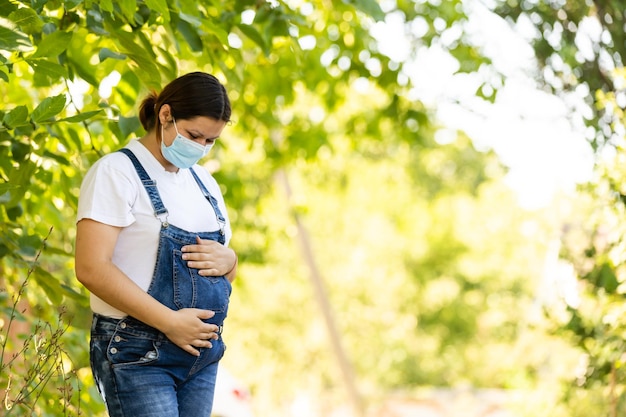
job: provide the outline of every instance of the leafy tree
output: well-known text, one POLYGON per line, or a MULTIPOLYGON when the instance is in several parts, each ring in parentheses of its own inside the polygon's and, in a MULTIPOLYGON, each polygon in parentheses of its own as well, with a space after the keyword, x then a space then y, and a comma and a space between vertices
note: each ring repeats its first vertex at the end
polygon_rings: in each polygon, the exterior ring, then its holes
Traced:
MULTIPOLYGON (((0 0, 0 90, 4 98, 0 116, 0 269, 8 307, 25 301, 26 310, 7 309, 7 318, 25 322, 24 334, 37 334, 37 322, 56 324, 63 349, 59 357, 71 380, 55 380, 35 398, 20 398, 10 412, 51 415, 104 412, 88 371, 87 340, 90 317, 86 291, 74 281, 72 255, 75 213, 81 177, 96 159, 142 133, 136 114, 137 103, 149 89, 157 89, 180 73, 198 69, 214 73, 226 83, 233 102, 235 121, 206 164, 222 185, 237 232, 233 243, 242 260, 241 279, 236 282, 228 336, 232 341, 225 363, 246 376, 256 395, 273 405, 288 406, 300 387, 288 382, 304 379, 312 390, 329 395, 330 403, 341 395, 318 309, 311 299, 307 272, 294 245, 294 212, 306 217, 319 263, 330 276, 329 293, 345 343, 364 393, 401 387, 469 382, 479 386, 512 386, 516 378, 531 382, 530 371, 509 360, 487 374, 471 370, 482 352, 477 346, 489 345, 503 357, 517 336, 514 305, 528 303, 525 276, 534 272, 518 252, 536 257, 542 248, 520 238, 521 230, 510 231, 510 224, 526 218, 519 210, 508 210, 502 222, 493 208, 514 206, 511 196, 496 184, 502 174, 493 156, 477 152, 462 134, 453 145, 439 146, 433 139, 437 126, 428 108, 412 97, 404 62, 385 55, 370 30, 391 15, 399 16, 407 27, 421 27, 421 32, 407 32, 416 53, 417 46, 443 45, 459 61, 461 71, 474 71, 487 62, 462 34, 451 43, 445 40, 467 21, 460 1, 378 3, 372 0, 291 2, 239 0, 234 2, 142 0, 41 1, 31 2, 0 0), (295 193, 286 203, 274 178, 278 172, 286 173, 295 193), (476 232, 485 237, 483 245, 472 244, 476 232), (506 273, 500 257, 517 266, 506 273), (58 400, 59 385, 67 395, 58 400), (471 261, 478 256, 490 261, 471 261)), ((3 354, 19 352, 20 338, 2 332, 3 354)), ((6 387, 4 367, 0 381, 6 387)))
POLYGON ((581 305, 569 306, 565 315, 554 315, 559 333, 578 347, 584 354, 584 367, 565 394, 572 407, 572 415, 587 415, 591 412, 614 416, 623 414, 626 409, 624 376, 624 276, 623 272, 624 222, 624 145, 626 96, 624 91, 626 47, 624 36, 624 11, 621 2, 601 1, 530 2, 524 0, 499 2, 495 10, 513 25, 533 28, 529 38, 534 48, 538 64, 537 81, 547 89, 564 98, 572 110, 572 123, 585 124, 587 137, 595 147, 599 156, 596 178, 582 190, 589 202, 581 205, 579 214, 564 225, 562 256, 573 264, 581 286, 581 305))

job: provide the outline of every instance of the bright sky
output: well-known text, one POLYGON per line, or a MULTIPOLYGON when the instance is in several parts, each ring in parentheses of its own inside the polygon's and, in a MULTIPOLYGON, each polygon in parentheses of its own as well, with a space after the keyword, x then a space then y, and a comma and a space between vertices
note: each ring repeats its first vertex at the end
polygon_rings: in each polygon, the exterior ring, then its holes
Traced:
MULTIPOLYGON (((389 14, 384 24, 377 24, 373 32, 379 41, 382 52, 399 62, 406 61, 405 68, 414 86, 412 96, 437 109, 437 115, 444 126, 465 131, 479 149, 493 149, 510 170, 505 180, 516 192, 523 207, 531 209, 547 206, 558 192, 573 192, 577 183, 590 179, 593 163, 592 149, 584 137, 583 129, 574 127, 567 117, 567 108, 561 100, 537 89, 535 82, 527 75, 533 64, 533 52, 522 33, 515 32, 500 18, 492 14, 477 0, 465 2, 470 21, 467 29, 475 42, 483 46, 485 54, 491 58, 495 67, 508 78, 500 88, 493 104, 476 97, 475 92, 483 81, 493 79, 497 86, 500 81, 485 71, 474 74, 454 74, 458 69, 457 61, 441 48, 419 48, 414 59, 409 56, 411 46, 404 32, 404 22, 401 14, 389 14)), ((452 42, 460 35, 460 31, 450 30, 442 36, 444 42, 452 42)), ((419 20, 409 27, 417 35, 424 29, 419 20)), ((451 137, 443 132, 441 138, 451 137)))

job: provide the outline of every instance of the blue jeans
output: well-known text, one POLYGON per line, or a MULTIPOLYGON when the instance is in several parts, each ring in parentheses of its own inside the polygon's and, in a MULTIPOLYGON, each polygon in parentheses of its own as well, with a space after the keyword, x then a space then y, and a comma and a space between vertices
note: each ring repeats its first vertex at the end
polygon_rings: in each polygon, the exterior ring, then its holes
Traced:
POLYGON ((212 342, 213 348, 198 348, 200 356, 196 357, 186 352, 171 342, 160 332, 132 318, 114 319, 94 314, 90 345, 92 370, 99 389, 106 403, 110 417, 209 417, 211 413, 218 363, 225 351, 225 346, 221 338, 212 342))

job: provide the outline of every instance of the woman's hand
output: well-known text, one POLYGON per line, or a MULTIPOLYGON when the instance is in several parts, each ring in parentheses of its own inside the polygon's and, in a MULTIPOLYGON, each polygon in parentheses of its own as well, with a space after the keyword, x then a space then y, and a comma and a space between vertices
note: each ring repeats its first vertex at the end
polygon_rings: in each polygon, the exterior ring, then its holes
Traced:
POLYGON ((203 322, 202 320, 212 318, 215 314, 213 311, 190 308, 183 309, 171 312, 173 318, 168 321, 168 326, 160 329, 168 338, 172 342, 187 352, 195 356, 199 356, 199 351, 195 348, 212 348, 211 340, 216 340, 220 337, 218 333, 219 329, 216 325, 203 322))
POLYGON ((196 236, 197 245, 187 245, 182 247, 183 259, 187 261, 188 267, 198 269, 201 276, 223 276, 230 275, 233 271, 237 262, 237 256, 233 250, 215 241, 209 240, 204 240, 196 236))

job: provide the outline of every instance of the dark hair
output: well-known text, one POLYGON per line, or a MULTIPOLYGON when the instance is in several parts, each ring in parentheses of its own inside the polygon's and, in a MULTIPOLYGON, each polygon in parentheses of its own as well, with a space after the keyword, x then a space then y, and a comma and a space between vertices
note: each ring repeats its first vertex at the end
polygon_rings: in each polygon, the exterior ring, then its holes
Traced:
POLYGON ((177 78, 166 85, 160 94, 153 91, 144 99, 140 107, 139 116, 140 121, 145 130, 149 131, 159 124, 158 112, 164 104, 170 105, 172 117, 176 119, 191 119, 195 117, 204 116, 229 123, 231 115, 231 105, 225 88, 215 76, 202 72, 192 72, 177 78))

